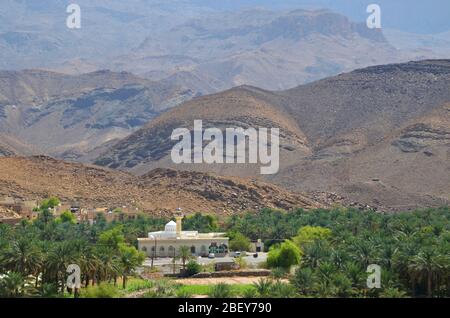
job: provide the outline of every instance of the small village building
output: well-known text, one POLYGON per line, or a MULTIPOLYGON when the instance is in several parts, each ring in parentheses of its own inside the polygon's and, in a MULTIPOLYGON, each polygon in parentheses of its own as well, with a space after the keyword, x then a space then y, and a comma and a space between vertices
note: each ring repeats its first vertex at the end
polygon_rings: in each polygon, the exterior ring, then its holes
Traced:
POLYGON ((264 252, 264 241, 263 243, 261 239, 259 239, 255 242, 251 242, 250 248, 250 252, 264 252))
POLYGON ((37 207, 36 201, 29 200, 24 201, 15 199, 11 197, 5 197, 0 200, 0 209, 5 212, 1 213, 3 221, 2 223, 14 224, 19 222, 23 219, 33 219, 37 217, 37 213, 32 210, 37 207), (16 215, 12 216, 6 216, 6 211, 9 211, 9 214, 13 213, 16 215))
POLYGON ((176 222, 171 221, 165 225, 164 231, 150 232, 147 238, 138 238, 138 246, 139 250, 145 252, 148 257, 174 257, 174 255, 178 256, 180 248, 183 246, 189 247, 191 254, 195 256, 207 256, 212 253, 219 257, 224 256, 228 253, 229 238, 225 237, 224 233, 198 233, 198 231, 182 231, 181 221, 183 217, 180 216, 176 217, 176 222))

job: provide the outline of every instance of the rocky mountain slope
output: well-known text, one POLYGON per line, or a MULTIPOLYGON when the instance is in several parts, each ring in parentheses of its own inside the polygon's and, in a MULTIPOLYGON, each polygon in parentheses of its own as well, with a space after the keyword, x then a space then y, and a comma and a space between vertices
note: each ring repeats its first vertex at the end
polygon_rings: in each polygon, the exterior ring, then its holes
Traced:
POLYGON ((34 144, 37 153, 45 153, 67 158, 76 159, 85 153, 113 139, 125 137, 161 112, 193 97, 192 91, 165 83, 149 81, 125 72, 117 73, 106 71, 99 71, 75 76, 38 70, 26 70, 24 71, 0 71, 0 133, 12 135, 23 143, 34 144))
POLYGON ((5 134, 0 134, 0 156, 11 156, 20 154, 25 155, 30 155, 39 151, 34 146, 24 143, 13 136, 5 134))
POLYGON ((271 92, 245 86, 220 93, 195 99, 165 113, 143 128, 116 144, 96 160, 97 164, 131 171, 140 174, 158 167, 168 167, 201 171, 214 171, 224 175, 258 176, 257 164, 226 165, 188 164, 179 166, 172 164, 169 154, 174 142, 170 141, 172 130, 177 127, 191 128, 194 119, 203 119, 205 127, 280 127, 280 173, 264 178, 290 189, 306 191, 334 191, 354 199, 364 197, 366 204, 381 208, 409 208, 417 206, 440 205, 450 200, 449 193, 450 175, 449 146, 450 60, 427 60, 425 61, 369 67, 326 79, 285 91, 271 92))
POLYGON ((132 54, 113 62, 112 69, 126 69, 153 79, 165 79, 173 83, 186 85, 203 93, 211 93, 241 85, 250 85, 266 89, 285 89, 343 72, 370 65, 405 61, 425 55, 433 57, 431 51, 419 50, 411 52, 394 49, 385 39, 380 30, 369 29, 362 23, 354 23, 344 16, 327 10, 296 10, 288 12, 280 12, 256 9, 240 12, 213 14, 200 18, 193 19, 171 29, 169 34, 163 36, 154 32, 146 38, 132 54))
POLYGON ((185 212, 204 212, 226 215, 256 210, 262 207, 280 208, 288 210, 297 207, 308 208, 324 207, 338 200, 338 196, 331 201, 329 197, 320 194, 310 195, 291 192, 264 182, 240 178, 221 177, 210 174, 177 171, 168 169, 158 169, 140 177, 126 173, 98 167, 61 161, 47 157, 14 157, 0 158, 0 195, 32 200, 45 198, 49 196, 56 196, 67 202, 76 202, 86 206, 96 207, 133 206, 155 215, 160 214, 170 214, 178 207, 182 207, 185 212))
MULTIPOLYGON (((70 74, 80 74, 101 69, 109 69, 120 72, 127 71, 154 80, 163 80, 203 93, 212 93, 240 85, 251 85, 268 89, 285 89, 343 72, 371 65, 406 61, 416 59, 446 57, 449 51, 445 46, 435 52, 435 45, 423 45, 413 48, 401 44, 406 41, 396 36, 390 37, 394 43, 388 43, 380 31, 370 30, 362 23, 355 22, 341 14, 324 9, 304 10, 301 2, 292 3, 283 10, 274 10, 262 7, 255 8, 254 3, 245 10, 237 9, 229 10, 215 9, 215 4, 173 0, 169 2, 141 0, 134 0, 126 6, 120 0, 79 0, 85 22, 80 30, 70 30, 65 25, 67 3, 63 1, 47 2, 4 0, 0 9, 0 69, 44 68, 70 74)), ((336 7, 333 3, 314 6, 336 7)), ((366 9, 361 4, 361 14, 366 9)))

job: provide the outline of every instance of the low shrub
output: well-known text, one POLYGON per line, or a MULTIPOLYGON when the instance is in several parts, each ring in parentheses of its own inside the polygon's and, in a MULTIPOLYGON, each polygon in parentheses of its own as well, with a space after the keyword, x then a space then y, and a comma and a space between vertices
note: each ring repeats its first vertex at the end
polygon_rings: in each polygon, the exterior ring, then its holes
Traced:
POLYGON ((101 284, 94 286, 90 286, 86 288, 81 290, 80 297, 83 298, 113 298, 118 297, 120 293, 118 289, 118 288, 111 284, 105 283, 101 283, 101 284))
POLYGON ((186 275, 188 276, 192 276, 200 272, 201 272, 202 268, 203 267, 194 260, 191 260, 187 263, 186 268, 186 275))
POLYGON ((213 285, 210 290, 208 294, 209 297, 212 298, 230 298, 232 295, 232 289, 230 285, 223 283, 218 283, 220 284, 213 285))

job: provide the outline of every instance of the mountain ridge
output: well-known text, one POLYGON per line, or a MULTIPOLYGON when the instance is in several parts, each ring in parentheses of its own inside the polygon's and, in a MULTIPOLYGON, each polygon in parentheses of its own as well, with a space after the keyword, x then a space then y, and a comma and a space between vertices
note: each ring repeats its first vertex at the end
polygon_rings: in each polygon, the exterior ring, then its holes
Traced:
POLYGON ((126 72, 119 73, 105 70, 79 75, 70 75, 41 70, 26 70, 22 71, 0 71, 0 133, 13 135, 24 143, 33 144, 37 150, 35 154, 44 153, 75 160, 86 152, 94 149, 111 140, 124 137, 163 111, 193 97, 194 92, 182 87, 172 85, 168 83, 150 81, 126 72))
POLYGON ((242 86, 219 93, 194 99, 165 113, 126 139, 118 142, 108 151, 98 157, 95 163, 141 174, 159 167, 198 171, 212 171, 225 175, 235 175, 261 178, 292 190, 305 191, 319 190, 335 192, 345 196, 348 189, 352 189, 352 198, 356 200, 360 191, 366 191, 367 204, 385 209, 394 206, 405 206, 408 201, 426 205, 438 205, 446 203, 450 198, 444 189, 446 184, 450 184, 450 173, 435 174, 431 171, 449 171, 448 152, 450 128, 447 106, 450 102, 450 60, 425 60, 421 61, 371 67, 332 77, 284 91, 273 92, 247 86, 242 86), (202 119, 205 127, 256 127, 280 127, 280 174, 263 177, 259 176, 255 165, 244 164, 226 165, 215 164, 211 165, 173 164, 170 159, 169 152, 174 143, 169 140, 172 129, 180 127, 192 128, 194 119, 202 119), (408 167, 423 171, 422 182, 417 174, 407 174, 408 167), (390 197, 383 201, 383 191, 397 193, 398 198, 390 197), (366 163, 371 161, 370 157, 377 157, 379 161, 369 169, 366 163), (381 179, 385 185, 376 183, 372 186, 371 179, 381 179), (390 162, 397 170, 384 166, 382 162, 390 162), (441 119, 437 128, 436 123, 436 118, 441 119), (246 107, 254 112, 246 113, 246 107), (412 151, 404 151, 410 146, 412 151), (372 174, 364 172, 363 167, 372 174), (427 186, 433 183, 439 186, 427 186))
POLYGON ((85 207, 134 207, 141 211, 155 215, 171 215, 176 208, 181 207, 187 213, 203 212, 227 215, 243 213, 247 211, 255 211, 263 207, 286 209, 303 208, 307 209, 331 206, 331 202, 338 202, 338 197, 326 200, 327 196, 296 193, 259 181, 240 178, 230 178, 207 174, 179 171, 168 169, 156 169, 139 178, 127 173, 94 166, 67 162, 44 156, 12 157, 0 158, 0 196, 7 196, 22 200, 41 200, 50 196, 58 196, 63 202, 80 204, 85 207))

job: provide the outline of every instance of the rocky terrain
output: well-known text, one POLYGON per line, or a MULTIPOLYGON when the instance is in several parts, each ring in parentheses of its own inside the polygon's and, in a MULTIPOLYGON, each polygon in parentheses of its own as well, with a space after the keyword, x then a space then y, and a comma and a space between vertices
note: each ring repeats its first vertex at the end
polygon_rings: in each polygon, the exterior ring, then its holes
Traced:
POLYGON ((285 89, 343 72, 370 65, 405 61, 426 55, 434 57, 431 52, 419 49, 413 52, 397 50, 385 39, 381 31, 368 29, 365 24, 352 22, 344 16, 328 10, 296 10, 288 12, 280 12, 254 9, 240 12, 213 14, 190 20, 171 29, 161 42, 162 35, 156 32, 148 36, 127 59, 121 57, 110 66, 114 69, 126 69, 153 79, 161 79, 186 86, 204 93, 212 93, 241 85, 250 85, 266 89, 285 89))
MULTIPOLYGON (((125 137, 163 111, 193 97, 193 92, 179 86, 146 80, 125 72, 117 73, 106 71, 99 71, 75 76, 37 70, 26 70, 24 71, 0 71, 0 133, 11 135, 21 143, 33 145, 35 150, 30 152, 50 154, 69 159, 79 159, 88 152, 112 140, 125 137)), ((21 154, 29 154, 29 152, 17 151, 21 154)))
POLYGON ((173 165, 169 153, 173 144, 170 140, 170 134, 175 127, 191 128, 194 119, 203 119, 205 127, 280 127, 280 173, 263 178, 292 190, 335 192, 354 200, 381 209, 409 209, 418 206, 440 205, 450 201, 449 193, 450 175, 449 146, 450 60, 428 60, 424 61, 370 67, 322 80, 285 91, 272 92, 245 86, 216 94, 197 98, 163 114, 135 133, 117 143, 94 162, 98 164, 142 174, 157 167, 167 167, 200 171, 214 171, 223 175, 259 177, 257 166, 248 164, 230 165, 173 165))
POLYGON ((19 215, 11 209, 0 206, 0 222, 2 218, 8 219, 11 218, 13 219, 20 218, 20 215, 19 215))
POLYGON ((11 149, 7 146, 3 145, 1 146, 0 147, 0 156, 12 156, 16 154, 14 151, 14 150, 11 149))
POLYGON ((15 137, 10 135, 0 133, 0 157, 5 156, 11 156, 20 154, 25 155, 30 155, 39 151, 33 146, 25 143, 19 140, 15 137))
MULTIPOLYGON (((322 7, 335 8, 349 4, 317 4, 314 9, 298 0, 280 9, 257 7, 253 2, 241 9, 221 9, 216 2, 173 0, 169 2, 165 1, 133 0, 127 6, 121 1, 81 0, 77 2, 83 9, 86 20, 81 30, 69 30, 65 25, 67 3, 60 1, 45 2, 4 0, 0 9, 0 69, 43 68, 69 74, 81 74, 102 69, 110 69, 118 72, 125 71, 154 80, 163 80, 173 85, 181 85, 204 94, 216 92, 240 85, 251 85, 267 89, 285 89, 350 70, 372 65, 406 61, 416 59, 446 57, 450 50, 447 45, 448 37, 443 35, 442 41, 419 41, 418 45, 411 46, 411 38, 420 37, 414 34, 408 37, 392 35, 387 42, 382 32, 367 29, 358 13, 358 22, 353 21, 355 15, 351 13, 351 18, 322 7)), ((361 13, 366 9, 361 5, 361 13)))
MULTIPOLYGON (((371 206, 381 210, 398 210, 447 204, 450 199, 450 140, 450 61, 437 58, 449 58, 450 37, 441 14, 428 26, 417 20, 409 29, 425 28, 439 34, 418 34, 394 30, 370 30, 358 14, 349 12, 347 3, 335 1, 324 6, 335 10, 276 4, 255 8, 252 0, 248 7, 213 1, 169 1, 132 0, 126 4, 122 1, 78 0, 83 12, 83 29, 71 30, 65 27, 66 1, 47 2, 3 0, 0 10, 0 157, 25 156, 43 154, 70 161, 102 165, 107 169, 39 158, 2 159, 4 175, 9 167, 18 171, 4 180, 0 190, 22 196, 44 197, 51 192, 68 199, 99 203, 139 202, 145 209, 153 211, 176 207, 178 191, 191 206, 227 212, 264 205, 289 208, 295 201, 310 207, 307 199, 331 205, 337 202, 355 206, 371 206), (280 129, 280 171, 274 175, 260 176, 260 165, 174 165, 168 155, 174 143, 169 139, 174 128, 191 128, 195 119, 203 119, 203 128, 216 127, 276 127, 280 129), (236 177, 243 178, 246 189, 242 191, 226 182, 236 177), (29 180, 40 175, 47 177, 39 186, 29 180), (75 171, 81 171, 81 175, 95 176, 75 178, 75 171), (293 193, 310 193, 302 199, 293 193), (277 195, 272 199, 265 187, 277 195), (58 178, 70 181, 66 186, 58 178), (167 195, 155 191, 160 187, 167 195)), ((431 12, 419 9, 421 16, 431 12)))
POLYGON ((255 180, 231 177, 222 177, 211 174, 176 171, 169 169, 158 169, 140 177, 123 172, 87 165, 66 162, 42 156, 36 157, 14 157, 0 158, 0 197, 7 196, 19 199, 38 200, 51 196, 56 196, 69 203, 74 202, 90 207, 102 207, 133 206, 153 215, 171 214, 179 206, 187 213, 198 212, 214 213, 218 215, 227 215, 256 210, 263 207, 279 208, 288 210, 298 207, 307 209, 328 206, 339 203, 338 198, 332 202, 325 200, 326 196, 317 194, 311 195, 287 191, 279 187, 255 180))

